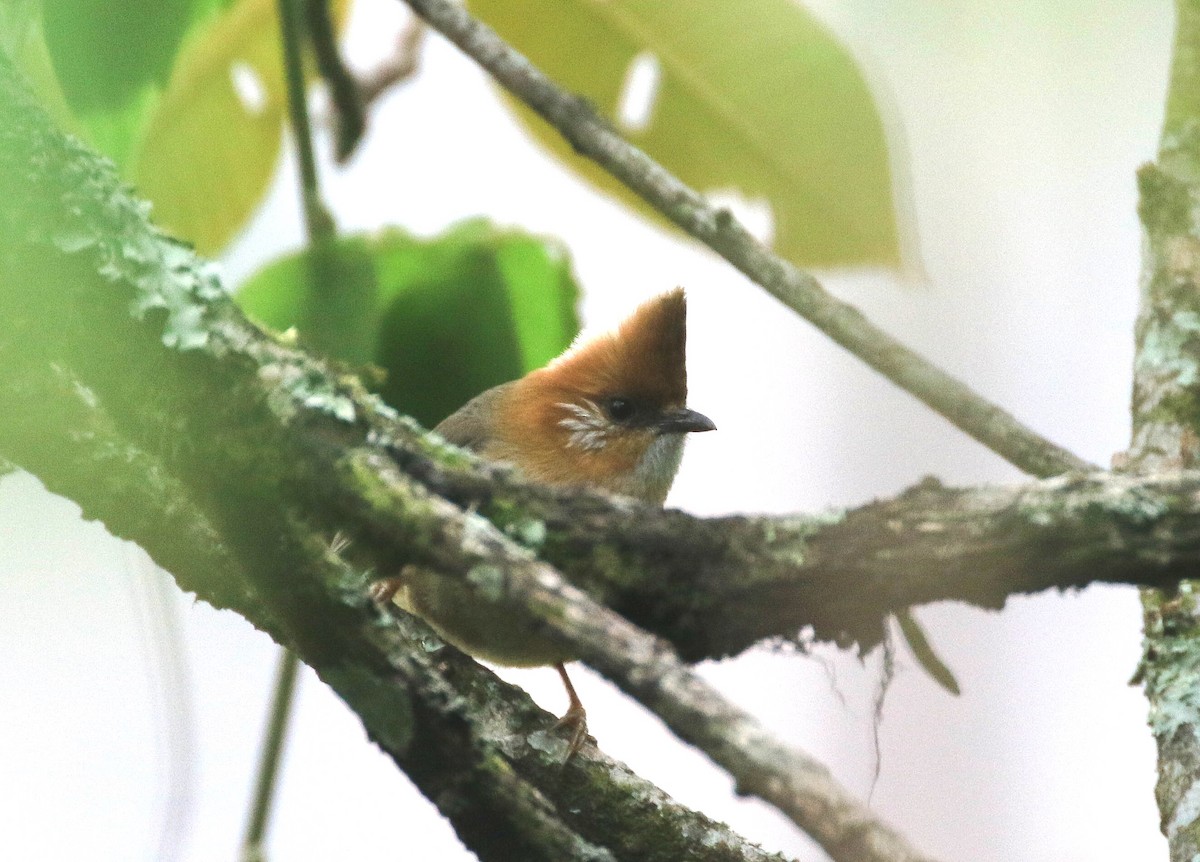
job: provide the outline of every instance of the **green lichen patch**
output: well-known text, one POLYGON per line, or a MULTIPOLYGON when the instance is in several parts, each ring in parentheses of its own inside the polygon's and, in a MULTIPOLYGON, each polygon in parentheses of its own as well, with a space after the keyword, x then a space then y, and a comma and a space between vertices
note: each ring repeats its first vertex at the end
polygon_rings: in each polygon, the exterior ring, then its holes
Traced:
POLYGON ((340 422, 352 424, 356 421, 357 413, 354 400, 325 375, 317 370, 286 362, 275 362, 262 365, 258 372, 259 376, 268 386, 268 407, 285 423, 293 419, 302 407, 321 412, 340 422))
POLYGON ((628 565, 619 552, 609 545, 600 543, 592 546, 590 556, 591 568, 596 574, 592 580, 594 585, 605 585, 606 587, 620 589, 637 587, 646 580, 640 568, 628 565))
POLYGON ((1156 736, 1162 739, 1170 738, 1180 727, 1200 725, 1200 687, 1195 686, 1195 680, 1200 677, 1200 622, 1194 584, 1185 581, 1180 583, 1178 591, 1170 597, 1158 592, 1146 591, 1143 595, 1144 606, 1145 640, 1142 674, 1150 704, 1149 723, 1156 736))
POLYGON ((480 510, 480 514, 520 545, 536 553, 541 550, 547 541, 548 529, 544 521, 529 515, 523 506, 505 497, 494 496, 480 510))
POLYGON ((1200 382, 1200 314, 1189 309, 1175 312, 1167 319, 1151 318, 1143 328, 1135 369, 1140 377, 1150 376, 1161 385, 1177 391, 1195 388, 1200 382))

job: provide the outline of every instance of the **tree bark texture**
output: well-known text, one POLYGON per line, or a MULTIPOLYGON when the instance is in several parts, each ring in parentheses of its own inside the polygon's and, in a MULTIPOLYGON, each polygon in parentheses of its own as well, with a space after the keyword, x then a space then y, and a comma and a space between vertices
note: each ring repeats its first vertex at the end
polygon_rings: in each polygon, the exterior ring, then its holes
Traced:
MULTIPOLYGON (((0 285, 0 412, 13 420, 0 425, 0 450, 120 535, 139 542, 186 587, 218 606, 233 608, 297 653, 358 712, 370 734, 444 811, 463 838, 483 859, 762 859, 768 856, 724 827, 678 805, 590 747, 564 769, 565 741, 544 732, 551 722, 518 693, 434 638, 413 619, 394 624, 364 599, 370 573, 392 574, 401 563, 416 562, 462 577, 481 597, 520 603, 503 587, 506 577, 536 599, 547 630, 569 641, 570 621, 602 616, 632 643, 654 643, 654 667, 634 668, 616 658, 617 645, 584 627, 576 634, 622 675, 626 689, 655 699, 744 784, 794 817, 840 861, 921 862, 923 858, 803 753, 781 748, 681 665, 672 650, 564 583, 547 563, 477 512, 460 509, 397 467, 400 463, 495 478, 499 475, 421 431, 364 391, 359 381, 261 332, 239 315, 212 272, 190 250, 151 229, 145 208, 117 183, 112 167, 51 127, 6 62, 0 63, 0 285), (667 677, 689 683, 673 693, 661 687, 667 677), (727 739, 718 732, 732 721, 742 736, 727 739)), ((516 532, 525 545, 539 544, 531 527, 516 532)), ((511 483, 516 498, 532 489, 511 483)))
MULTIPOLYGON (((518 693, 433 637, 417 620, 383 617, 363 599, 365 583, 415 562, 461 579, 485 599, 531 607, 549 633, 594 651, 587 656, 665 715, 683 715, 672 727, 713 754, 744 721, 697 689, 678 660, 732 655, 763 639, 819 638, 871 647, 889 614, 915 604, 951 598, 998 608, 1010 594, 1108 581, 1171 587, 1194 571, 1200 554, 1200 472, 1193 472, 1200 412, 1200 237, 1194 222, 1200 161, 1198 4, 1182 1, 1171 100, 1159 160, 1140 175, 1148 247, 1135 391, 1134 474, 1078 473, 1014 488, 948 489, 930 480, 894 499, 821 515, 703 519, 596 496, 530 487, 443 444, 373 399, 350 374, 309 357, 242 319, 211 270, 184 247, 148 227, 146 209, 117 184, 110 166, 50 126, 5 61, 0 61, 0 430, 0 456, 29 470, 120 535, 139 543, 188 590, 241 614, 301 655, 358 713, 371 734, 439 805, 481 859, 676 859, 705 846, 701 859, 772 859, 725 828, 679 806, 590 747, 564 771, 559 760, 565 743, 543 730, 552 722, 518 693)), ((1168 595, 1147 594, 1145 677, 1161 759, 1160 801, 1174 859, 1193 858, 1196 811, 1198 620, 1189 583, 1168 595)), ((756 767, 739 776, 738 764, 752 762, 746 732, 726 755, 743 788, 788 807, 837 859, 924 859, 832 785, 823 769, 759 739, 758 758, 787 763, 820 791, 780 782, 756 767)), ((981 423, 1000 422, 1013 455, 1041 473, 1083 464, 1020 434, 984 410, 981 423)), ((927 373, 906 358, 901 376, 927 373)))
MULTIPOLYGON (((1165 120, 1157 160, 1139 170, 1140 214, 1145 234, 1141 300, 1136 330, 1137 343, 1133 396, 1134 436, 1128 459, 1130 470, 1181 470, 1194 466, 1200 449, 1200 249, 1200 4, 1194 0, 1177 0, 1177 26, 1165 120)), ((1143 591, 1145 635, 1141 675, 1150 705, 1150 724, 1159 751, 1156 796, 1172 862, 1190 862, 1200 856, 1200 672, 1200 609, 1197 605, 1194 582, 1186 581, 1172 592, 1143 591)))

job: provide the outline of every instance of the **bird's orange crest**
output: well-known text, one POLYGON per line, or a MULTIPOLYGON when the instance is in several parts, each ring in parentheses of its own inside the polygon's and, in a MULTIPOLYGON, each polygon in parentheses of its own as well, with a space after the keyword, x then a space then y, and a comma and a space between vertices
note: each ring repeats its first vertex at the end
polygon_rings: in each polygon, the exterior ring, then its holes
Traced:
POLYGON ((597 336, 575 345, 537 374, 561 387, 594 396, 609 394, 631 398, 659 408, 683 406, 687 397, 686 352, 686 298, 683 288, 676 288, 644 303, 614 331, 597 336))

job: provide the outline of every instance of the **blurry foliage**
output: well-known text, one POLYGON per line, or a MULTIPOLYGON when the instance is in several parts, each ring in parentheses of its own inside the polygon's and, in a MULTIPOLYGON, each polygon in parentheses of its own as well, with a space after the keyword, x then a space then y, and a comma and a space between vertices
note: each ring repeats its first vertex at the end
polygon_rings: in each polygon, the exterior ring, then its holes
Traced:
POLYGON ((462 223, 431 239, 420 239, 395 229, 376 236, 348 236, 278 261, 253 276, 238 293, 238 302, 249 315, 278 330, 294 327, 307 344, 353 365, 375 364, 387 372, 378 393, 395 407, 430 428, 478 393, 545 364, 568 346, 579 328, 575 307, 579 295, 567 255, 558 243, 518 231, 499 229, 481 218, 462 223))
MULTIPOLYGON (((276 0, 43 0, 34 38, 25 38, 23 66, 47 102, 60 105, 56 114, 114 160, 155 208, 155 220, 208 255, 218 253, 246 222, 262 200, 278 162, 285 119, 285 95, 276 0)), ((335 24, 343 26, 349 14, 350 0, 333 0, 335 24)), ((17 22, 0 20, 10 36, 17 22)))
MULTIPOLYGON (((188 240, 204 253, 217 253, 245 224, 262 200, 278 163, 286 112, 286 97, 276 0, 238 0, 180 54, 168 86, 147 127, 129 171, 140 191, 155 204, 156 221, 188 240)), ((350 6, 349 0, 335 0, 335 20, 343 25, 350 6)))
MULTIPOLYGON (((773 244, 780 254, 803 266, 900 265, 902 256, 888 145, 875 102, 852 56, 813 16, 792 0, 492 0, 470 0, 471 9, 563 85, 588 99, 649 154, 696 188, 769 204, 773 219, 773 244), (640 69, 651 85, 646 116, 629 118, 628 103, 633 69, 640 69)), ((114 158, 155 207, 158 221, 208 254, 219 252, 259 205, 278 161, 285 111, 275 0, 8 0, 0 16, 0 37, 11 52, 15 43, 24 55, 24 67, 59 116, 114 158), (12 33, 32 20, 34 39, 13 40, 12 33)), ((588 180, 645 215, 648 208, 594 164, 577 156, 549 125, 510 98, 509 103, 537 140, 588 180)), ((344 25, 351 0, 334 0, 336 21, 344 25)))
MULTIPOLYGON (((588 98, 642 147, 693 186, 770 202, 777 250, 800 264, 897 264, 900 258, 887 147, 873 100, 850 55, 813 17, 791 0, 490 0, 471 0, 472 8, 562 84, 588 98), (631 69, 659 77, 642 121, 622 115, 631 69)), ((10 0, 0 6, 0 45, 15 55, 59 120, 106 151, 154 205, 155 220, 208 255, 220 252, 260 204, 278 162, 287 110, 276 0, 10 0)), ((380 392, 400 409, 432 425, 475 393, 547 362, 570 342, 577 328, 575 285, 565 253, 554 243, 475 220, 428 241, 398 231, 339 240, 270 265, 248 284, 241 298, 248 311, 276 328, 295 327, 312 346, 354 365, 379 365, 389 372, 380 392)), ((517 113, 539 140, 583 175, 640 211, 646 207, 596 167, 572 154, 557 133, 521 107, 517 113)), ((332 0, 338 27, 346 22, 351 0, 332 0)))
POLYGON ((81 114, 118 109, 135 100, 143 89, 151 85, 164 85, 169 75, 173 60, 185 33, 197 15, 209 11, 209 0, 76 0, 57 2, 43 3, 43 27, 46 43, 63 92, 72 108, 81 114))
MULTIPOLYGON (((847 50, 810 14, 793 0, 469 0, 470 9, 561 85, 589 100, 634 143, 688 184, 704 192, 733 192, 747 199, 769 201, 774 219, 774 246, 777 252, 800 266, 901 265, 901 252, 888 149, 883 126, 862 74, 847 50), (644 123, 622 121, 621 105, 636 58, 643 65, 657 63, 659 85, 644 123)), ((506 100, 539 143, 589 181, 644 214, 653 215, 648 207, 595 164, 577 155, 551 126, 510 96, 506 100)))

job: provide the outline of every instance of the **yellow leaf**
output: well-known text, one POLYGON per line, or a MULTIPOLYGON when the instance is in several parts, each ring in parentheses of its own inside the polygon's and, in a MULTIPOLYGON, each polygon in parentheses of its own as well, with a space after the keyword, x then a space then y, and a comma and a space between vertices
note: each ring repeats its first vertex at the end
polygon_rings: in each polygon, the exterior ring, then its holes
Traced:
MULTIPOLYGON (((202 254, 215 254, 243 227, 260 202, 277 167, 286 112, 286 94, 276 0, 238 0, 180 53, 164 95, 142 136, 131 174, 141 193, 155 204, 155 220, 174 234, 193 243, 202 254)), ((338 24, 345 23, 351 0, 336 0, 333 11, 338 24)))
MULTIPOLYGON (((639 147, 697 190, 769 208, 776 252, 802 266, 901 265, 902 251, 887 139, 873 98, 853 57, 820 22, 793 0, 470 0, 471 9, 566 89, 583 96, 639 147)), ((530 110, 508 100, 536 140, 580 175, 638 211, 656 218, 646 205, 595 164, 575 154, 559 134, 530 110)))

